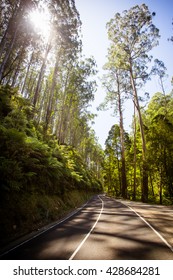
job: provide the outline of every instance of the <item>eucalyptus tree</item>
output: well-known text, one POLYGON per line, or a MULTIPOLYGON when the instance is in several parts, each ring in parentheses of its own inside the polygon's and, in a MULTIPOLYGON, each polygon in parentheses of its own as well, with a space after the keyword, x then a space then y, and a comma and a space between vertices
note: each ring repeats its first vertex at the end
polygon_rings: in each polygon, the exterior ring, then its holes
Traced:
POLYGON ((0 5, 1 11, 1 16, 0 25, 1 29, 0 40, 0 63, 1 61, 0 70, 0 81, 2 82, 4 78, 10 74, 15 67, 16 64, 19 69, 18 65, 22 63, 26 57, 27 48, 31 44, 32 40, 32 31, 28 28, 26 23, 27 21, 26 17, 28 10, 35 6, 36 1, 32 0, 22 1, 20 0, 12 1, 4 0, 0 5))
POLYGON ((76 60, 72 62, 66 63, 61 76, 62 79, 61 88, 59 91, 61 94, 60 101, 57 105, 57 109, 58 109, 57 113, 58 115, 56 129, 56 134, 61 143, 65 142, 70 144, 68 139, 74 139, 70 135, 75 135, 77 132, 80 125, 80 121, 87 115, 88 117, 88 107, 90 103, 94 98, 94 93, 96 89, 96 83, 94 77, 97 72, 95 62, 92 58, 88 58, 90 59, 80 60, 76 59, 76 60))
POLYGON ((143 156, 143 168, 142 191, 142 200, 147 202, 148 196, 148 186, 147 163, 147 155, 145 135, 143 121, 140 108, 139 99, 139 90, 144 82, 146 82, 150 75, 147 72, 148 64, 151 60, 151 56, 149 56, 149 52, 154 47, 158 45, 159 31, 152 22, 152 19, 155 13, 151 13, 146 5, 142 4, 143 5, 133 7, 127 11, 126 9, 122 15, 119 13, 115 14, 114 18, 107 24, 108 31, 108 35, 110 42, 110 47, 109 49, 111 61, 115 68, 121 69, 128 72, 130 80, 133 96, 134 101, 138 114, 141 135, 143 156))
POLYGON ((107 189, 108 193, 116 194, 116 196, 118 196, 122 195, 122 182, 121 161, 121 152, 120 131, 120 127, 117 125, 113 125, 110 130, 108 134, 108 136, 105 142, 105 148, 104 152, 105 156, 104 161, 104 166, 103 170, 104 176, 104 180, 105 188, 107 189))
POLYGON ((54 53, 53 58, 55 62, 52 80, 52 83, 50 87, 49 99, 48 104, 46 120, 46 129, 49 122, 50 117, 52 109, 52 103, 55 89, 56 85, 56 78, 58 75, 58 71, 59 61, 62 60, 62 55, 64 60, 74 59, 80 49, 79 30, 81 24, 79 14, 76 9, 75 4, 73 0, 68 0, 62 1, 52 0, 47 3, 47 7, 51 14, 51 19, 49 23, 50 25, 50 33, 45 49, 45 53, 43 58, 42 65, 40 70, 36 88, 33 103, 35 107, 37 102, 37 101, 45 71, 49 53, 50 53, 51 49, 54 53))
POLYGON ((81 48, 81 42, 79 38, 79 31, 81 23, 79 14, 75 6, 74 0, 53 0, 49 1, 31 0, 24 1, 18 0, 14 1, 4 0, 0 5, 1 11, 0 26, 1 30, 0 37, 0 81, 5 84, 7 83, 13 86, 19 85, 20 90, 24 96, 30 96, 34 106, 39 108, 39 103, 43 94, 44 89, 47 76, 50 72, 50 68, 54 67, 53 75, 51 84, 49 87, 49 94, 47 119, 49 122, 49 117, 51 110, 54 90, 56 86, 56 78, 58 75, 58 68, 57 66, 62 57, 67 60, 76 58, 81 48), (49 38, 47 38, 43 35, 44 31, 38 28, 32 24, 32 13, 35 12, 44 12, 45 16, 50 14, 49 19, 45 28, 49 28, 49 38), (33 84, 32 89, 32 95, 30 91, 31 85, 28 84, 32 81, 33 84))
POLYGON ((122 174, 121 177, 122 183, 121 181, 122 191, 122 197, 125 198, 127 197, 127 189, 126 168, 125 151, 124 138, 124 134, 123 113, 123 105, 128 93, 129 93, 130 89, 129 84, 129 80, 126 72, 116 68, 111 61, 111 59, 108 54, 108 58, 109 62, 104 67, 104 69, 108 71, 108 74, 104 75, 103 82, 103 86, 105 87, 106 91, 106 96, 105 101, 101 104, 99 108, 102 109, 108 105, 108 102, 114 109, 114 113, 119 115, 120 138, 121 148, 121 158, 122 166, 121 170, 122 174))

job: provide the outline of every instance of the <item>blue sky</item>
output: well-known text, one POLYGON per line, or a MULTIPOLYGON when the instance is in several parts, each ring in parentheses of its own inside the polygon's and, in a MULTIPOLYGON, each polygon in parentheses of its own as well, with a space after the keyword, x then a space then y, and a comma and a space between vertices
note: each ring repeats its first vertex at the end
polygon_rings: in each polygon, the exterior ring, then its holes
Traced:
MULTIPOLYGON (((167 68, 168 79, 165 82, 166 91, 169 93, 171 89, 171 78, 173 75, 173 43, 167 41, 167 39, 173 35, 173 28, 172 24, 173 14, 173 0, 153 0, 149 1, 129 0, 75 0, 77 9, 79 11, 82 23, 83 47, 83 54, 87 57, 93 56, 95 59, 98 66, 99 73, 98 74, 98 79, 104 74, 102 68, 106 61, 107 50, 109 43, 107 36, 106 24, 117 12, 121 12, 126 9, 126 10, 136 5, 139 5, 144 3, 148 6, 150 11, 156 13, 153 23, 159 28, 161 37, 159 46, 152 50, 152 55, 156 58, 162 60, 167 68)), ((103 146, 112 125, 119 122, 117 118, 111 116, 112 114, 111 110, 104 112, 96 112, 96 107, 104 100, 105 94, 104 90, 101 86, 101 84, 98 80, 99 87, 95 96, 95 101, 91 110, 99 115, 95 120, 95 124, 93 127, 100 144, 103 146)), ((125 104, 124 119, 125 129, 129 131, 130 130, 131 118, 133 110, 132 104, 130 101, 125 104)), ((161 89, 160 88, 157 78, 153 78, 143 90, 149 92, 150 96, 161 89)))

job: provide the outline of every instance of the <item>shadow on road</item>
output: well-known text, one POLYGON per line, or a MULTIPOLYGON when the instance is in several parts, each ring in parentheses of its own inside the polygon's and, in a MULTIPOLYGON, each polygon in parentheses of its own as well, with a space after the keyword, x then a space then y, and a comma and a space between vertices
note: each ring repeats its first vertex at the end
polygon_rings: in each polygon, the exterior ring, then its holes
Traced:
MULTIPOLYGON (((122 203, 106 197, 102 197, 104 204, 104 209, 99 221, 79 251, 75 256, 75 259, 84 260, 106 260, 136 260, 169 259, 173 259, 173 254, 170 250, 156 234, 132 211, 122 203)), ((56 227, 31 240, 23 245, 5 255, 4 254, 1 259, 22 260, 30 259, 35 260, 62 260, 69 259, 73 253, 91 229, 97 218, 100 212, 102 204, 100 198, 94 198, 86 207, 82 209, 76 214, 56 227)), ((171 222, 169 219, 165 219, 165 223, 171 222)), ((157 220, 157 215, 153 218, 157 220)))

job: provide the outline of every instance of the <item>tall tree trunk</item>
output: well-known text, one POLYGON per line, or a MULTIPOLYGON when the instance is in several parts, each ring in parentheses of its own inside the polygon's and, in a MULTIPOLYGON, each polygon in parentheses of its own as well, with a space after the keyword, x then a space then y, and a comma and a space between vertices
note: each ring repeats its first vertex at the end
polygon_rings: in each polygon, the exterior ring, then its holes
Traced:
POLYGON ((142 144, 142 156, 143 160, 142 175, 142 196, 141 198, 143 202, 147 202, 148 200, 148 171, 146 155, 147 149, 146 151, 146 146, 144 130, 142 117, 138 98, 137 91, 133 74, 132 66, 131 65, 130 70, 131 85, 132 87, 133 93, 135 105, 138 113, 140 129, 142 144))
POLYGON ((136 108, 134 103, 134 172, 133 177, 134 175, 133 186, 133 200, 136 200, 136 108))
POLYGON ((154 189, 152 176, 150 173, 149 177, 151 186, 151 192, 153 197, 155 197, 154 189))
POLYGON ((24 59, 25 55, 25 44, 24 44, 19 52, 16 57, 15 60, 17 63, 15 64, 17 64, 12 71, 14 72, 13 74, 11 86, 14 87, 14 86, 19 86, 20 82, 21 81, 18 81, 18 85, 17 85, 17 81, 20 73, 22 63, 24 59))
POLYGON ((22 87, 21 92, 21 93, 25 98, 27 95, 28 94, 24 94, 25 89, 26 85, 26 81, 27 81, 30 69, 33 59, 34 55, 34 50, 31 55, 30 60, 28 64, 26 73, 22 87))
POLYGON ((49 43, 48 42, 46 49, 42 65, 40 70, 38 79, 36 88, 33 101, 33 106, 35 107, 38 100, 40 89, 41 91, 41 85, 43 76, 45 71, 47 58, 51 48, 51 44, 49 43))
POLYGON ((121 98, 120 87, 118 74, 116 74, 117 85, 118 101, 118 106, 119 114, 120 120, 119 118, 120 126, 120 135, 121 149, 122 167, 122 196, 123 198, 127 198, 127 187, 126 170, 125 153, 124 138, 124 134, 123 117, 122 109, 121 98))
POLYGON ((15 42, 17 37, 18 32, 18 28, 17 26, 13 35, 13 37, 10 43, 10 45, 7 51, 6 52, 6 53, 2 61, 0 68, 0 81, 2 81, 4 74, 6 64, 9 58, 15 42))
POLYGON ((161 198, 163 198, 162 194, 163 190, 162 177, 162 172, 161 167, 159 171, 160 175, 160 179, 159 192, 159 203, 162 204, 163 199, 161 198))
POLYGON ((117 155, 117 165, 118 171, 119 185, 119 194, 123 193, 122 192, 122 179, 120 167, 120 163, 118 158, 119 158, 118 150, 118 146, 116 149, 117 153, 116 157, 117 155))
MULTIPOLYGON (((64 90, 62 94, 62 105, 60 109, 59 123, 58 121, 56 129, 56 134, 60 143, 64 143, 65 142, 65 138, 64 123, 67 123, 67 119, 70 118, 70 110, 72 108, 68 108, 65 103, 66 103, 66 90, 68 82, 69 74, 69 72, 68 71, 66 78, 64 88, 64 90), (67 107, 68 109, 68 114, 67 111, 67 107), (68 115, 69 117, 67 117, 67 113, 68 115)), ((70 99, 71 100, 72 96, 70 99)))
MULTIPOLYGON (((9 43, 7 38, 9 34, 10 29, 13 24, 14 18, 16 18, 16 16, 18 11, 17 0, 15 6, 15 7, 11 16, 8 21, 8 23, 5 31, 2 37, 0 44, 0 58, 1 58, 3 54, 8 43, 9 43)), ((11 49, 11 43, 9 44, 10 46, 11 49)), ((14 39, 14 35, 13 33, 13 37, 14 39)), ((17 32, 17 27, 16 30, 17 32)))
POLYGON ((55 94, 56 80, 58 69, 58 55, 56 58, 56 61, 53 74, 52 82, 49 96, 49 100, 47 108, 46 115, 45 127, 44 131, 46 135, 46 131, 47 132, 50 121, 51 113, 52 113, 53 103, 54 96, 55 94))

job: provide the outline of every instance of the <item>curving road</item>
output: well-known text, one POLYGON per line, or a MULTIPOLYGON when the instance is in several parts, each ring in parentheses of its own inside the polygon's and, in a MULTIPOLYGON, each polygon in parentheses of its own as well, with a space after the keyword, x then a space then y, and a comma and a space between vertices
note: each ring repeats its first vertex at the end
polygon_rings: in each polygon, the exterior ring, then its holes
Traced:
POLYGON ((31 237, 30 240, 26 241, 12 249, 1 255, 1 259, 18 259, 23 260, 27 259, 62 260, 67 260, 71 259, 80 260, 144 260, 156 259, 173 260, 173 239, 172 235, 173 229, 173 208, 162 206, 154 206, 146 204, 113 199, 103 195, 93 197, 86 205, 65 219, 41 234, 31 237))

